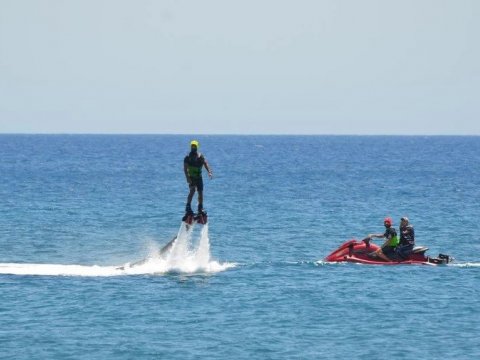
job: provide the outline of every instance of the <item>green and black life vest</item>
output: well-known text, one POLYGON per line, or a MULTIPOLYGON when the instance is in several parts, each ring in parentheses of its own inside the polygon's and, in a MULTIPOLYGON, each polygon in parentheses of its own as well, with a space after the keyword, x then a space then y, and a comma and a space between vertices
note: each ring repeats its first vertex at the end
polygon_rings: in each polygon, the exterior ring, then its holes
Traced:
POLYGON ((203 155, 199 153, 190 152, 190 154, 185 157, 184 162, 187 166, 188 175, 192 178, 200 178, 202 174, 202 167, 204 166, 205 160, 203 155))
POLYGON ((385 233, 384 234, 385 238, 388 239, 389 239, 388 245, 392 247, 396 247, 399 243, 399 238, 398 238, 396 230, 392 227, 388 227, 390 228, 387 228, 385 233))

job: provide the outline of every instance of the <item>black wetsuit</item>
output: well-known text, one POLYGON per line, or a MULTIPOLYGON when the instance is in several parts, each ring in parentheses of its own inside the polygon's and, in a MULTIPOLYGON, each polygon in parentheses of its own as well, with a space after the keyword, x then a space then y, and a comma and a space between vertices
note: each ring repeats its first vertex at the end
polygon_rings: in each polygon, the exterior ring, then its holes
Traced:
POLYGON ((400 257, 405 258, 411 253, 414 247, 415 243, 415 235, 413 226, 409 224, 409 225, 404 226, 400 227, 400 243, 398 247, 396 248, 396 252, 400 257))

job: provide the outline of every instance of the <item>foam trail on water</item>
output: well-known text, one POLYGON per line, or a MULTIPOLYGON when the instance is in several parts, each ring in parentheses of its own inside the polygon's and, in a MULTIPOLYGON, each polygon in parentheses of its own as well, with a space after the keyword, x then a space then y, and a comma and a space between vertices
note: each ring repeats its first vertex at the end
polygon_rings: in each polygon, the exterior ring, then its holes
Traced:
POLYGON ((95 276, 100 277, 151 274, 179 273, 186 274, 207 274, 220 272, 236 266, 236 263, 221 263, 210 260, 210 246, 208 234, 208 225, 201 226, 199 238, 196 242, 192 241, 194 236, 194 226, 187 226, 183 221, 176 238, 169 249, 162 253, 159 252, 157 247, 152 246, 148 257, 142 261, 130 264, 130 262, 122 266, 96 266, 49 264, 0 263, 0 274, 27 275, 60 276, 95 276))
POLYGON ((450 263, 446 266, 452 267, 469 268, 480 267, 480 263, 478 262, 468 262, 464 263, 450 263))

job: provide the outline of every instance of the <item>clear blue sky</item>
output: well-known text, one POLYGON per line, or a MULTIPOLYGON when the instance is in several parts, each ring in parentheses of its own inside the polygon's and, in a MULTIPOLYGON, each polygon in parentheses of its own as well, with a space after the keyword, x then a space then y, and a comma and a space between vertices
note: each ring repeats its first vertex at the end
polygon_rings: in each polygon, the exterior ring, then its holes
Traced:
POLYGON ((31 1, 0 0, 0 133, 108 133, 351 134, 480 134, 480 1, 474 0, 317 0, 307 1, 255 0, 229 1, 221 0, 185 1, 125 0, 31 1))

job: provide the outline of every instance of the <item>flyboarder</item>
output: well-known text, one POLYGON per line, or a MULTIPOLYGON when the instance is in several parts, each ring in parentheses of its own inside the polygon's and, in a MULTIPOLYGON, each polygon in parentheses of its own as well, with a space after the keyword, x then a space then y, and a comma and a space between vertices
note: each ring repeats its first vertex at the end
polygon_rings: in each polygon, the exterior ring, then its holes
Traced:
POLYGON ((191 207, 191 203, 196 190, 198 193, 198 213, 194 220, 198 220, 201 223, 206 223, 206 213, 203 208, 203 186, 202 169, 204 166, 208 173, 209 178, 212 179, 213 175, 211 170, 203 154, 198 151, 199 143, 196 139, 190 142, 190 152, 184 159, 184 172, 189 188, 189 193, 187 199, 185 214, 183 220, 190 224, 194 218, 194 214, 191 207))

